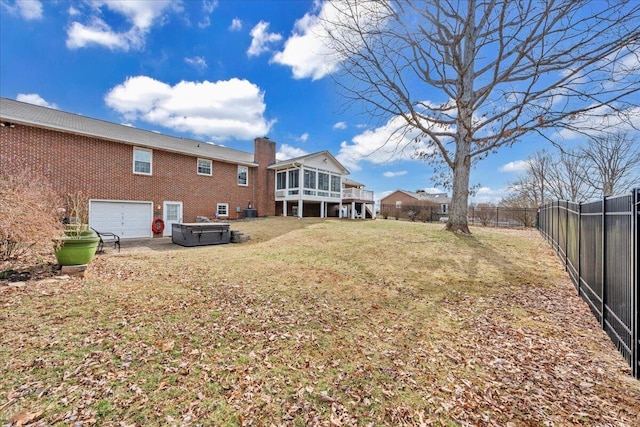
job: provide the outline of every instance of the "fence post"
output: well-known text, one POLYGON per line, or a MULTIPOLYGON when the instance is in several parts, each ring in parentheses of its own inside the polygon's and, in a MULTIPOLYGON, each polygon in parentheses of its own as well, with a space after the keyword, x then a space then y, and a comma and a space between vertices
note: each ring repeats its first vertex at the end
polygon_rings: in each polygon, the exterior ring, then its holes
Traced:
POLYGON ((582 279, 581 271, 582 259, 581 244, 581 240, 582 226, 581 228, 582 220, 582 202, 578 202, 578 224, 577 231, 578 235, 577 236, 578 240, 577 245, 578 250, 577 251, 578 255, 577 256, 578 263, 577 270, 577 287, 578 295, 582 294, 581 293, 581 277, 582 279))
POLYGON ((565 249, 564 247, 565 259, 564 261, 565 265, 565 271, 568 271, 568 249, 569 221, 569 202, 565 200, 565 249))
POLYGON ((605 318, 607 301, 606 300, 606 233, 606 202, 607 196, 605 195, 602 200, 602 240, 601 238, 602 250, 601 266, 602 270, 601 277, 602 284, 601 313, 601 325, 604 330, 605 328, 605 318))
POLYGON ((633 310, 634 321, 632 321, 631 329, 632 345, 632 355, 631 359, 633 364, 632 369, 632 374, 635 378, 640 379, 640 287, 639 269, 640 270, 638 257, 640 257, 640 188, 633 189, 632 206, 632 212, 633 252, 633 279, 634 283, 632 289, 633 300, 635 306, 633 310))

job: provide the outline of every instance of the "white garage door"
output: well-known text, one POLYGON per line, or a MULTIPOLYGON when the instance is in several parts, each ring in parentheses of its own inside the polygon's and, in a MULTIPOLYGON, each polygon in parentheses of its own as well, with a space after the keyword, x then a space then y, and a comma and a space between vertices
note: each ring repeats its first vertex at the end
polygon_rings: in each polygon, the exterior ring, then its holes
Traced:
POLYGON ((102 232, 111 232, 116 234, 123 238, 152 237, 153 202, 147 202, 113 201, 102 200, 98 201, 90 200, 89 221, 90 226, 95 229, 102 232))

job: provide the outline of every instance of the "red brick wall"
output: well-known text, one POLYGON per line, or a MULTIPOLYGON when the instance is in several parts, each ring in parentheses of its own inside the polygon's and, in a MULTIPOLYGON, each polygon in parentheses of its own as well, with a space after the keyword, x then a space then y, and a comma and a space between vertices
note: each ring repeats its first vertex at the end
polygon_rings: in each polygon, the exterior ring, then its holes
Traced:
POLYGON ((384 198, 380 201, 381 205, 386 204, 393 205, 395 206, 397 201, 401 201, 402 205, 408 205, 406 206, 414 205, 418 205, 419 201, 415 198, 410 196, 403 192, 399 191, 395 191, 389 195, 384 198))
MULTIPOLYGON (((8 171, 14 168, 26 168, 45 177, 61 195, 82 191, 92 199, 153 201, 155 207, 162 206, 163 201, 183 201, 183 221, 194 222, 197 215, 213 217, 218 203, 228 203, 230 218, 236 219, 236 207, 246 208, 249 200, 257 207, 259 216, 273 215, 275 210, 273 176, 265 167, 275 160, 275 143, 263 144, 256 143, 256 147, 261 146, 260 153, 255 154, 257 160, 266 162, 258 168, 249 167, 249 186, 237 186, 237 164, 213 161, 212 177, 197 175, 197 158, 153 149, 152 176, 133 174, 133 146, 99 139, 17 124, 14 128, 0 127, 0 167, 8 171), (265 183, 261 179, 272 180, 265 183)), ((162 215, 161 211, 154 208, 156 215, 162 215)))
POLYGON ((268 166, 275 163, 276 147, 276 143, 266 138, 256 138, 254 142, 254 162, 260 165, 255 171, 254 184, 255 182, 255 195, 253 204, 258 211, 259 216, 275 216, 275 170, 268 170, 268 166))

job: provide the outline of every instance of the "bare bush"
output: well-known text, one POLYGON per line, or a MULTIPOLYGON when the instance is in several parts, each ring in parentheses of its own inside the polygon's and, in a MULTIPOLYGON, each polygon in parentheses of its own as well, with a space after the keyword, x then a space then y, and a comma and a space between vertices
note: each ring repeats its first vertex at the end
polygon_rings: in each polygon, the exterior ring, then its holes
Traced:
POLYGON ((7 260, 19 257, 31 252, 37 252, 53 248, 53 239, 63 234, 64 229, 60 219, 60 209, 64 203, 50 185, 41 178, 36 176, 27 168, 22 168, 22 171, 12 174, 0 170, 0 259, 7 260))

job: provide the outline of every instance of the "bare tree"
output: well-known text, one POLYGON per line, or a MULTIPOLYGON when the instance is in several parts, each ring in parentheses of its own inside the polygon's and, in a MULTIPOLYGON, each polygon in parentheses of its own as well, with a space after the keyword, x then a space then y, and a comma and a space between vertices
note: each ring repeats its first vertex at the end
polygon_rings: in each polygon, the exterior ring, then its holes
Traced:
MULTIPOLYGON (((639 90, 640 2, 620 0, 593 2, 585 0, 439 0, 400 2, 357 0, 329 1, 330 11, 323 15, 325 32, 338 61, 342 61, 341 73, 336 79, 347 99, 364 105, 366 113, 383 121, 401 121, 397 136, 420 134, 410 144, 420 142, 428 146, 415 153, 435 166, 450 171, 452 195, 447 230, 469 233, 467 221, 470 174, 472 164, 496 151, 499 147, 513 144, 526 134, 561 128, 577 130, 617 121, 629 124, 628 113, 637 103, 636 94, 639 90)), ((386 143, 405 144, 400 149, 408 148, 403 137, 386 143)))
POLYGON ((534 206, 538 206, 544 204, 548 197, 549 187, 548 183, 550 170, 554 167, 554 161, 550 153, 545 150, 542 150, 535 153, 527 159, 527 168, 525 178, 520 179, 520 190, 530 192, 534 206))
POLYGON ((595 194, 593 187, 589 185, 588 168, 588 159, 583 155, 581 150, 567 149, 569 150, 562 150, 558 155, 559 159, 555 162, 552 162, 547 172, 546 181, 549 189, 549 193, 553 199, 564 200, 569 200, 575 202, 582 202, 591 199, 595 194))
POLYGON ((589 185, 588 180, 587 158, 583 155, 581 150, 568 149, 557 152, 550 152, 543 150, 537 152, 528 158, 525 173, 518 177, 517 181, 511 184, 511 194, 501 202, 501 206, 518 207, 537 207, 544 204, 551 199, 570 200, 576 202, 585 201, 594 196, 593 188, 589 185))
POLYGON ((608 196, 630 190, 633 185, 640 185, 640 147, 637 141, 625 134, 617 133, 612 135, 608 133, 601 137, 591 137, 587 146, 580 150, 588 163, 585 177, 592 187, 604 196, 608 196))
POLYGON ((487 203, 481 203, 477 205, 473 208, 474 219, 475 217, 480 221, 483 226, 488 226, 491 222, 496 220, 497 207, 491 204, 487 203))

